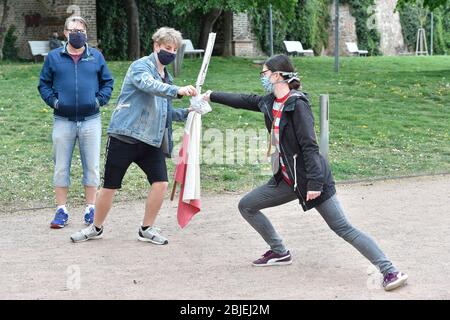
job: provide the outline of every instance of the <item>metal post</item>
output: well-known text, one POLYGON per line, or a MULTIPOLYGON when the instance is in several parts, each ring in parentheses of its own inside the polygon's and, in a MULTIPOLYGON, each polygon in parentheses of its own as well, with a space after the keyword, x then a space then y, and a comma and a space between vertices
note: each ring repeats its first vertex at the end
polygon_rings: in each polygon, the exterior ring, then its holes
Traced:
POLYGON ((430 38, 431 36, 430 41, 430 54, 432 57, 433 53, 433 32, 434 34, 433 28, 434 23, 433 23, 434 21, 433 12, 431 12, 431 33, 430 38))
POLYGON ((339 72, 339 0, 335 0, 335 72, 339 72))
POLYGON ((273 25, 272 10, 272 6, 270 3, 269 8, 269 34, 270 52, 270 56, 272 56, 274 55, 273 40, 273 25))
POLYGON ((320 144, 319 149, 320 147, 320 153, 328 160, 329 144, 329 95, 325 94, 321 94, 320 97, 320 144))

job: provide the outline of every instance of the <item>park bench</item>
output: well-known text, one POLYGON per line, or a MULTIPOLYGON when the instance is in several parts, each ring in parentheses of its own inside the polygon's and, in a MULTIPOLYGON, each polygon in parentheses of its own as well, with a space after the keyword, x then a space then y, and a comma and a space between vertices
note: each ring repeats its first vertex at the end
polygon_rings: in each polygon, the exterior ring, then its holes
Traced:
POLYGON ((205 51, 202 49, 194 49, 192 42, 190 39, 183 39, 183 44, 184 42, 185 46, 184 54, 190 55, 194 55, 199 54, 201 59, 203 52, 205 51))
POLYGON ((292 54, 309 55, 314 55, 314 53, 312 49, 303 49, 303 47, 300 41, 283 41, 285 47, 288 54, 292 54))
POLYGON ((38 56, 41 56, 45 58, 50 50, 49 43, 49 41, 28 41, 33 57, 35 60, 36 63, 37 61, 38 56))
POLYGON ((351 54, 360 56, 363 55, 367 56, 368 52, 367 50, 359 50, 357 44, 353 42, 345 42, 347 49, 349 52, 351 54))

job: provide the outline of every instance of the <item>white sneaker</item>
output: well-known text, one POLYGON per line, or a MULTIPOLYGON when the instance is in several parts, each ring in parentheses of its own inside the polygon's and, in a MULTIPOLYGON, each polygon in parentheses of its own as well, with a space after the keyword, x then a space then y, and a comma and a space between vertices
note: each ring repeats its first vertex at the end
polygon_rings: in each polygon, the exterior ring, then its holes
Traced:
POLYGON ((99 231, 97 231, 94 224, 92 224, 86 228, 79 231, 71 235, 71 239, 74 243, 87 241, 88 240, 94 239, 98 239, 102 238, 103 234, 103 228, 99 231))
POLYGON ((149 227, 144 231, 141 226, 139 229, 138 235, 138 239, 139 241, 148 242, 159 245, 164 245, 168 244, 168 239, 163 236, 160 234, 161 230, 160 228, 155 227, 151 226, 149 227))

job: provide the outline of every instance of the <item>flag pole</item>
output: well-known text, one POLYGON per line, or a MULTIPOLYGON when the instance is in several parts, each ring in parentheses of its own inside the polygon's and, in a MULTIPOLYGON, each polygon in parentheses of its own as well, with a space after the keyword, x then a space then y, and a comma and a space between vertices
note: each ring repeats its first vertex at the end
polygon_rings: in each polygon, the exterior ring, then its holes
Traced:
MULTIPOLYGON (((210 33, 208 39, 207 45, 204 56, 203 60, 202 65, 197 78, 196 85, 197 93, 200 94, 202 86, 204 83, 210 60, 214 46, 216 35, 216 33, 210 33)), ((171 201, 173 201, 176 191, 177 182, 174 178, 174 182, 170 198, 171 201)))

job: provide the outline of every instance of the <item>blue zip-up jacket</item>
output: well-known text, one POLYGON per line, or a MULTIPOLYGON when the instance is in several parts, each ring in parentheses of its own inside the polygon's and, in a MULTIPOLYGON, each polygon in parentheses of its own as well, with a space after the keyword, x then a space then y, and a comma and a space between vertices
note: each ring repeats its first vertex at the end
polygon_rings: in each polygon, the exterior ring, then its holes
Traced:
POLYGON ((66 118, 72 121, 83 121, 87 118, 99 114, 99 107, 108 103, 112 93, 114 81, 109 71, 105 60, 103 56, 98 50, 91 48, 86 44, 85 51, 76 65, 67 51, 67 44, 62 48, 58 48, 49 52, 41 71, 38 89, 42 98, 50 107, 54 109, 54 115, 66 118))

